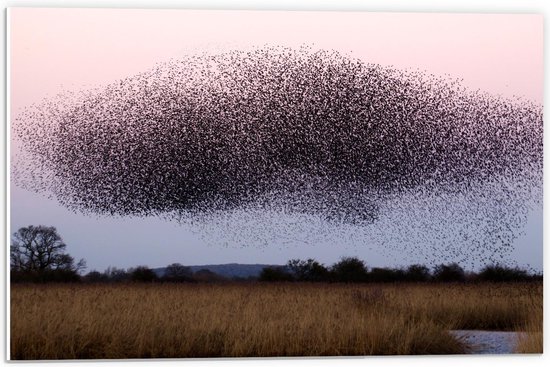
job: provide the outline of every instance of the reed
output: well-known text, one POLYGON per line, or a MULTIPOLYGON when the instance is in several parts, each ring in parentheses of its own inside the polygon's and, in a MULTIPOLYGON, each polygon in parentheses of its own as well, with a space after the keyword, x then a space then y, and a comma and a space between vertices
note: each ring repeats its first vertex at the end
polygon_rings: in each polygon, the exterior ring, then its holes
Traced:
POLYGON ((438 354, 465 353, 465 346, 449 335, 448 330, 458 328, 513 330, 538 323, 529 316, 533 302, 542 302, 542 284, 483 284, 471 285, 403 284, 384 285, 308 284, 292 283, 284 284, 193 284, 11 285, 11 318, 10 343, 11 359, 42 360, 46 359, 232 357, 438 354))
POLYGON ((541 288, 531 293, 530 298, 529 310, 527 320, 524 325, 518 327, 518 331, 525 331, 525 334, 520 339, 517 348, 518 353, 543 354, 543 307, 542 286, 541 288), (541 294, 538 294, 539 290, 541 294))

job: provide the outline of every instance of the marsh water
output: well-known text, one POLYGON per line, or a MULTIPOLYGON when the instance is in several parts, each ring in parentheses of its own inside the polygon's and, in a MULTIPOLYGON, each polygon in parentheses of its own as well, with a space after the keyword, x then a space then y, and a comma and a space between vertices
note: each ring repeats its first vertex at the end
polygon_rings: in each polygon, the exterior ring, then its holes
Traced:
POLYGON ((451 330, 450 334, 463 341, 471 348, 469 352, 471 354, 507 354, 516 353, 516 349, 518 341, 525 333, 521 332, 499 331, 469 330, 451 330))

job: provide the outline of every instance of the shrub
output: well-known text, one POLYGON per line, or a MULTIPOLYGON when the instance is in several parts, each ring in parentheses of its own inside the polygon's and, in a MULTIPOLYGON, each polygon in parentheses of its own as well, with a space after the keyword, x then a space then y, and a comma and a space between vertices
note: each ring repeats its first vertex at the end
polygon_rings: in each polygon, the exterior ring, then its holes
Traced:
POLYGON ((420 282, 429 280, 431 276, 429 269, 426 266, 422 265, 417 264, 413 265, 410 265, 407 269, 405 275, 406 280, 411 281, 420 282))
POLYGON ((206 269, 200 269, 194 273, 192 277, 193 281, 212 283, 217 282, 223 282, 228 280, 224 277, 210 270, 206 269))
POLYGON ((106 282, 110 279, 109 278, 106 273, 101 273, 95 270, 90 272, 83 277, 85 282, 94 282, 92 283, 101 282, 106 282))
POLYGON ((367 269, 363 261, 355 257, 344 257, 337 263, 332 266, 332 273, 334 281, 343 282, 363 282, 367 280, 367 269))
POLYGON ((443 264, 436 266, 434 270, 433 275, 434 280, 444 282, 461 282, 465 280, 465 272, 462 267, 455 263, 448 264, 443 264))
POLYGON ((190 268, 182 265, 178 263, 174 263, 167 266, 164 274, 162 277, 162 281, 177 282, 192 281, 192 277, 193 273, 190 268))
POLYGON ((25 282, 43 283, 48 282, 79 282, 81 279, 79 275, 74 271, 70 269, 60 269, 50 270, 48 269, 39 271, 38 270, 30 271, 29 270, 23 271, 12 270, 10 273, 10 282, 16 283, 25 282))
POLYGON ((328 280, 329 276, 329 272, 327 268, 322 264, 312 259, 304 260, 295 259, 289 261, 287 265, 288 268, 296 280, 303 281, 312 281, 316 282, 328 280))
POLYGON ((373 268, 369 274, 369 280, 376 282, 394 282, 403 281, 405 278, 405 272, 400 269, 378 268, 373 268))
POLYGON ((482 270, 478 275, 478 280, 498 282, 517 281, 523 281, 530 280, 531 277, 528 274, 526 270, 521 269, 517 268, 512 268, 503 266, 496 264, 498 265, 488 265, 482 269, 482 270))
POLYGON ((284 267, 264 267, 261 272, 259 278, 260 281, 290 281, 294 280, 293 276, 284 269, 284 267))
POLYGON ((151 282, 157 280, 157 276, 155 272, 146 266, 139 266, 134 269, 129 270, 130 275, 130 279, 133 281, 140 282, 151 282))
POLYGON ((106 277, 108 281, 117 282, 127 281, 130 280, 130 275, 127 271, 123 269, 119 269, 115 267, 108 267, 104 274, 105 274, 106 277))

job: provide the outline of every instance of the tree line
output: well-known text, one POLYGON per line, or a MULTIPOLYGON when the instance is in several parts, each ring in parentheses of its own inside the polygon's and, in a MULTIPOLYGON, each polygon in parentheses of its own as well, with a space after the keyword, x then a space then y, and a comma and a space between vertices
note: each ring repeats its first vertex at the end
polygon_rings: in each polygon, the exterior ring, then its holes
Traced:
POLYGON ((326 266, 311 258, 306 260, 296 259, 289 260, 286 265, 265 267, 257 277, 241 278, 227 278, 206 269, 202 269, 194 272, 190 268, 179 263, 174 263, 167 266, 161 275, 144 265, 126 269, 110 267, 103 272, 93 270, 82 276, 87 263, 82 259, 77 261, 66 252, 66 246, 55 227, 37 226, 30 226, 18 229, 13 235, 10 250, 10 282, 191 282, 251 281, 274 282, 338 282, 349 283, 372 282, 451 282, 484 281, 502 282, 507 281, 542 281, 542 275, 531 273, 524 269, 499 265, 487 265, 479 273, 467 272, 457 263, 441 264, 431 269, 424 265, 417 264, 402 268, 386 268, 374 267, 369 269, 363 261, 356 257, 345 257, 331 266, 326 266))
POLYGON ((167 266, 164 270, 162 275, 157 274, 154 270, 144 265, 139 266, 126 269, 127 270, 114 267, 109 267, 104 272, 92 271, 83 276, 81 280, 85 282, 101 283, 124 282, 189 282, 193 283, 202 282, 214 282, 227 281, 228 279, 207 269, 203 269, 193 272, 190 267, 178 263, 174 263, 167 266))
POLYGON ((530 272, 524 269, 497 264, 486 265, 478 272, 467 272, 457 263, 440 264, 431 269, 424 265, 418 264, 411 265, 405 268, 390 268, 374 267, 369 269, 363 261, 356 257, 345 257, 331 266, 326 266, 313 259, 302 260, 298 259, 289 260, 285 266, 263 268, 258 280, 267 282, 274 281, 325 282, 360 283, 367 282, 472 282, 479 281, 502 282, 527 281, 542 281, 542 275, 530 272))

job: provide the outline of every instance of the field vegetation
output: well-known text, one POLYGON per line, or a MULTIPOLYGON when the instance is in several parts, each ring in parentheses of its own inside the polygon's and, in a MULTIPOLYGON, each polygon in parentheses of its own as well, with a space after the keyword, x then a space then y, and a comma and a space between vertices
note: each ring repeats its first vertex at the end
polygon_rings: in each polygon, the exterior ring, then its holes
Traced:
POLYGON ((54 227, 28 226, 15 233, 10 249, 10 357, 17 360, 224 357, 325 356, 421 354, 451 354, 468 352, 468 346, 451 336, 448 331, 454 329, 470 329, 528 331, 517 347, 520 353, 542 353, 542 275, 500 265, 488 265, 477 273, 467 272, 456 263, 440 264, 431 269, 419 264, 403 268, 368 268, 362 260, 347 256, 327 267, 313 259, 295 259, 282 266, 266 266, 260 273, 245 278, 225 277, 207 269, 194 270, 177 262, 156 270, 143 266, 126 269, 109 268, 102 273, 93 270, 84 275, 85 260, 77 261, 65 251, 66 246, 54 227))
POLYGON ((449 335, 448 329, 520 330, 529 332, 519 345, 519 352, 542 353, 542 282, 514 283, 428 283, 348 283, 294 282, 156 283, 128 282, 124 283, 11 284, 11 309, 10 350, 12 359, 41 360, 45 359, 233 357, 378 355, 411 354, 455 354, 468 352, 467 346, 449 335))

